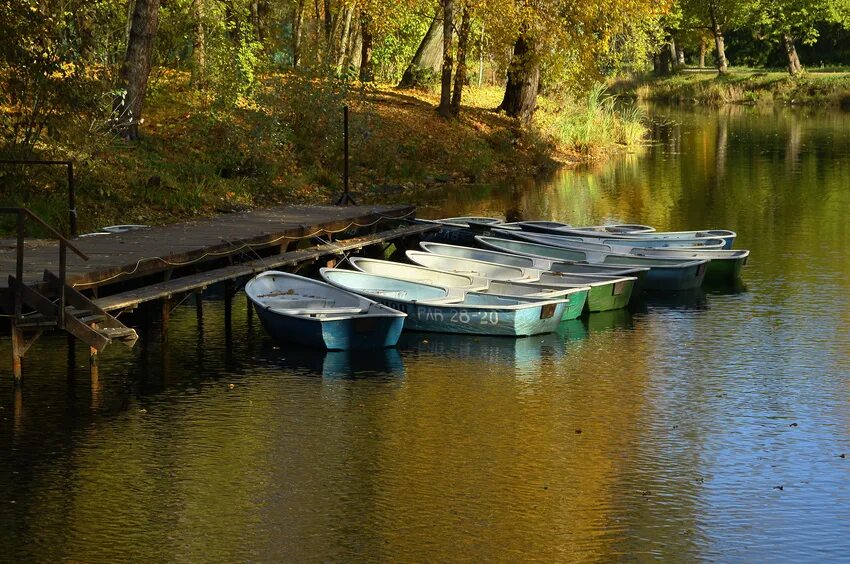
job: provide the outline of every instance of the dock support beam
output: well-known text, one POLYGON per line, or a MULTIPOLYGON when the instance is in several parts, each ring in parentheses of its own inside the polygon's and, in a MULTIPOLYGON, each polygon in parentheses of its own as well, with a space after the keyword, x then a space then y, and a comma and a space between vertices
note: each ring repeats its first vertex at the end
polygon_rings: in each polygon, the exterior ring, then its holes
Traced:
POLYGON ((164 342, 168 340, 168 335, 169 325, 171 313, 171 300, 167 298, 161 301, 161 340, 164 342))
POLYGON ((22 362, 25 350, 23 331, 17 328, 16 323, 12 320, 11 329, 13 365, 13 376, 15 385, 20 387, 22 380, 22 362))

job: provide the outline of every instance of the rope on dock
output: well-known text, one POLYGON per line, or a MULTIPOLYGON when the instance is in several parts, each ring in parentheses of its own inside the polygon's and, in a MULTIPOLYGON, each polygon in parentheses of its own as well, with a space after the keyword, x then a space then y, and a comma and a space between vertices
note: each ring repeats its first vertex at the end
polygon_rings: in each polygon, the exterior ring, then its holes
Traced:
POLYGON ((95 281, 73 284, 74 289, 103 284, 120 277, 135 274, 143 263, 151 261, 159 261, 168 266, 180 267, 190 265, 204 260, 209 257, 224 256, 234 254, 246 249, 269 246, 284 240, 296 240, 314 238, 321 234, 333 234, 342 232, 355 227, 369 227, 385 220, 403 220, 414 214, 416 210, 412 210, 406 214, 398 216, 391 216, 379 215, 375 221, 363 224, 353 221, 343 228, 336 230, 320 229, 310 234, 297 236, 283 235, 273 240, 255 244, 245 243, 240 247, 219 252, 209 251, 198 257, 187 261, 170 261, 160 256, 139 259, 132 270, 122 271, 115 274, 95 281))

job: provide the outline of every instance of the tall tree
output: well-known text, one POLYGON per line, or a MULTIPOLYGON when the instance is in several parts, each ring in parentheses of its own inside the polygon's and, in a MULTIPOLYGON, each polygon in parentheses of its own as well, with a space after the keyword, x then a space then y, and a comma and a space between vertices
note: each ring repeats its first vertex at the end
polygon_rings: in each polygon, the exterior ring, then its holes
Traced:
POLYGON ((451 112, 453 116, 458 116, 460 112, 462 94, 467 78, 467 69, 466 60, 469 35, 471 23, 471 16, 469 6, 464 4, 462 11, 461 24, 458 31, 457 64, 455 74, 454 90, 452 94, 451 105, 451 112))
POLYGON ((715 41, 717 61, 717 69, 720 74, 724 74, 728 72, 728 62, 725 53, 725 42, 723 34, 723 28, 721 24, 722 16, 717 0, 708 0, 707 4, 710 18, 711 28, 715 41))
POLYGON ((442 0, 443 18, 443 60, 441 74, 441 88, 440 101, 438 109, 439 113, 444 117, 449 117, 451 114, 451 94, 453 63, 452 47, 453 37, 453 20, 454 4, 453 0, 442 0))
POLYGON ((293 9, 292 28, 292 60, 294 68, 298 68, 301 62, 302 54, 302 47, 303 17, 305 5, 305 0, 298 0, 293 9))
POLYGON ((416 85, 417 79, 417 73, 426 68, 431 68, 426 63, 426 58, 428 54, 438 50, 442 59, 442 43, 443 21, 441 17, 441 6, 439 6, 436 11, 425 34, 408 66, 407 66, 399 83, 397 88, 410 88, 416 85))
POLYGON ((360 13, 361 39, 361 57, 359 75, 359 80, 365 83, 374 81, 374 73, 372 57, 373 52, 372 19, 371 14, 365 10, 360 13))
POLYGON ((194 22, 193 53, 192 83, 195 87, 200 89, 204 87, 206 71, 206 42, 204 20, 205 11, 204 0, 192 0, 192 15, 194 22))
POLYGON ((125 89, 122 95, 115 100, 114 109, 119 130, 124 137, 130 140, 137 140, 139 136, 138 128, 142 120, 142 110, 151 68, 151 59, 158 23, 159 0, 135 0, 126 53, 120 76, 125 85, 125 89))
POLYGON ((503 99, 497 109, 503 111, 509 116, 519 118, 522 123, 529 123, 536 109, 536 103, 539 85, 540 69, 540 60, 535 48, 534 41, 524 34, 520 34, 516 41, 507 75, 507 82, 503 99))

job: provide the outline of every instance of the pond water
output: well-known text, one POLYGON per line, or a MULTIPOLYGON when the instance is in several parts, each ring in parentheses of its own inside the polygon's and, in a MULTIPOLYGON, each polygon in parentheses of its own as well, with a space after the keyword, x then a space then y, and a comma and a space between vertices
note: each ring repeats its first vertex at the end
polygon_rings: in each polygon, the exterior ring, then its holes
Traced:
MULTIPOLYGON (((739 232, 736 247, 753 250, 741 287, 715 289, 674 299, 658 299, 563 325, 558 334, 518 340, 406 333, 398 349, 360 357, 278 347, 246 313, 243 300, 235 301, 232 335, 224 335, 222 303, 206 300, 200 331, 193 306, 176 309, 165 345, 153 336, 129 352, 114 344, 101 358, 99 377, 91 378, 82 348, 69 362, 64 338, 44 338, 30 351, 23 390, 15 390, 5 369, 0 384, 0 560, 153 561, 310 560, 604 560, 654 557, 669 560, 842 560, 850 551, 850 224, 850 114, 782 110, 654 110, 653 146, 590 170, 564 172, 552 180, 502 188, 454 188, 436 197, 421 216, 514 214, 585 224, 613 220, 647 223, 664 229, 729 228, 739 232)), ((9 359, 8 339, 1 340, 0 358, 9 359)))

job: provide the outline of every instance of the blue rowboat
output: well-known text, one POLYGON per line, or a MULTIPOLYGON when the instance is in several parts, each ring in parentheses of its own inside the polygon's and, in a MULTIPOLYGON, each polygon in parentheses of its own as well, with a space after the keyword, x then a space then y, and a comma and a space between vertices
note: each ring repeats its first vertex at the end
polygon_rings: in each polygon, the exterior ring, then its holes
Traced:
POLYGON ((425 284, 350 270, 321 268, 321 276, 328 282, 349 291, 368 297, 392 308, 407 314, 405 328, 410 330, 483 335, 495 335, 516 337, 554 332, 560 323, 567 300, 542 301, 519 298, 511 298, 425 284))
POLYGON ((461 216, 441 219, 424 219, 418 218, 412 221, 417 223, 439 225, 439 230, 425 235, 426 240, 470 245, 474 244, 474 237, 479 234, 490 235, 494 234, 492 227, 504 225, 500 219, 474 216, 461 216))
POLYGON ((669 258, 642 257, 633 255, 603 252, 603 251, 548 245, 521 240, 511 240, 480 236, 475 238, 487 247, 504 252, 509 252, 528 256, 565 261, 580 261, 637 267, 646 267, 650 269, 640 281, 641 288, 649 290, 668 290, 675 291, 701 287, 706 271, 707 260, 684 260, 669 258))
POLYGON ((569 306, 564 309, 562 317, 564 321, 577 318, 583 311, 589 289, 587 285, 548 285, 538 282, 529 283, 497 280, 473 275, 472 273, 464 274, 434 268, 358 257, 348 259, 351 266, 358 271, 410 281, 507 297, 519 297, 527 299, 547 300, 560 299, 567 300, 569 306))
POLYGON ((396 345, 405 321, 404 314, 373 301, 340 289, 327 283, 284 272, 269 271, 259 275, 248 282, 245 288, 246 294, 254 305, 261 323, 269 334, 276 339, 329 350, 347 350, 381 348, 396 345))
POLYGON ((658 240, 707 239, 724 239, 724 249, 731 249, 737 233, 727 230, 712 229, 691 231, 666 232, 652 231, 617 231, 601 230, 597 227, 573 227, 566 224, 559 224, 555 222, 520 222, 507 225, 514 227, 520 227, 523 231, 527 231, 555 235, 564 235, 580 237, 588 237, 623 240, 628 241, 658 240))
POLYGON ((590 281, 598 277, 639 277, 650 269, 646 268, 634 268, 567 261, 561 262, 538 257, 529 257, 486 249, 424 241, 419 244, 424 251, 445 256, 451 256, 499 264, 581 277, 588 277, 590 281))

